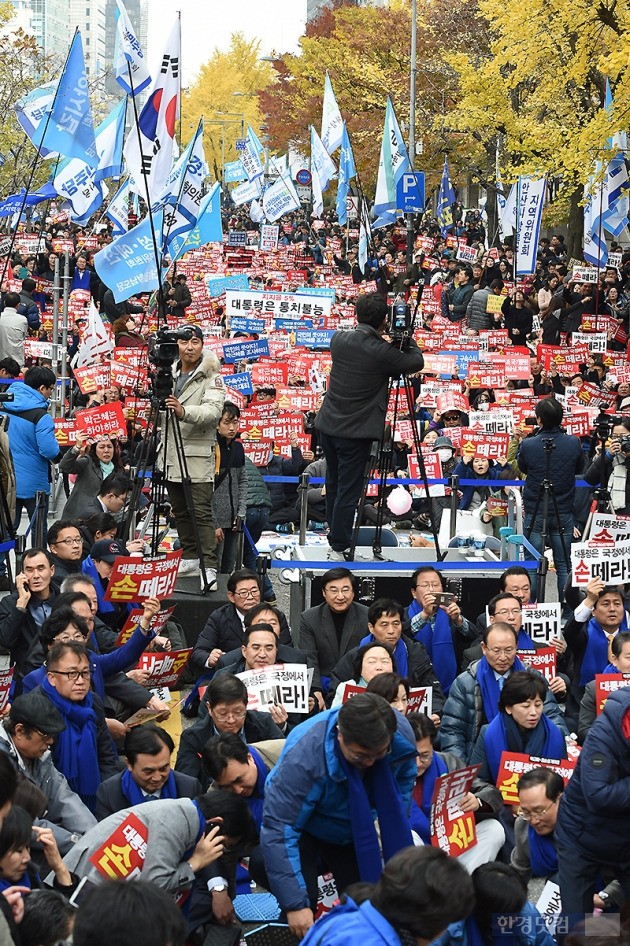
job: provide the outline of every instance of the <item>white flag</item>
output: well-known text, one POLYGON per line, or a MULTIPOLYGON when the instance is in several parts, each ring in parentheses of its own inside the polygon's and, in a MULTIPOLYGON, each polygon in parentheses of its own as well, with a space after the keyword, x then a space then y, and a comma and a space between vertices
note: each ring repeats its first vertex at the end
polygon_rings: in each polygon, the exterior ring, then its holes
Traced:
POLYGON ((300 207, 300 200, 293 182, 287 176, 280 178, 266 190, 263 196, 263 210, 267 220, 272 222, 300 207))
POLYGON ((162 59, 161 68, 153 84, 151 91, 138 119, 139 133, 135 125, 130 129, 125 146, 124 152, 132 182, 133 189, 146 199, 144 179, 146 179, 151 205, 162 191, 171 171, 176 121, 179 110, 180 78, 180 21, 177 17, 169 36, 162 59))
POLYGON ((126 93, 134 96, 143 91, 151 83, 151 78, 146 61, 138 39, 122 0, 116 0, 118 8, 118 15, 116 24, 115 75, 116 80, 126 93))
POLYGON ((334 93, 328 72, 326 72, 323 105, 321 133, 322 144, 330 156, 341 146, 343 129, 343 121, 334 93))
POLYGON ((98 364, 111 354, 113 347, 113 341, 106 331, 102 319, 93 302, 91 300, 88 318, 88 324, 81 344, 73 361, 73 367, 78 368, 92 364, 98 364))
POLYGON ((362 273, 365 274, 366 267, 368 256, 369 222, 368 213, 364 200, 360 197, 360 225, 358 255, 358 264, 362 273))
POLYGON ((335 165, 324 147, 320 138, 312 125, 311 128, 311 166, 316 169, 322 192, 326 190, 330 181, 336 172, 335 165))
POLYGON ((159 200, 160 206, 166 205, 164 216, 164 241, 163 252, 169 252, 172 241, 177 237, 186 236, 196 224, 202 197, 202 185, 205 177, 206 167, 203 145, 203 120, 200 120, 195 134, 183 152, 169 177, 165 190, 159 200))
POLYGON ((239 206, 243 204, 259 198, 261 194, 261 184, 259 179, 252 181, 247 181, 233 189, 229 194, 235 206, 239 206))

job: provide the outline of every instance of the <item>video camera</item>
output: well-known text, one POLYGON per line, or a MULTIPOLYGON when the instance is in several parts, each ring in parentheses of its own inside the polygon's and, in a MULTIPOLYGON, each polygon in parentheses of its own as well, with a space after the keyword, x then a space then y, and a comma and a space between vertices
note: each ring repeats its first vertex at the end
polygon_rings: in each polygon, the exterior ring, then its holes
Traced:
POLYGON ((402 349, 407 345, 413 334, 414 324, 415 318, 410 305, 402 299, 396 299, 390 305, 388 309, 387 329, 386 332, 391 338, 393 343, 402 349))
POLYGON ((178 340, 188 340, 193 334, 191 326, 182 326, 177 329, 160 328, 156 334, 154 342, 148 356, 150 363, 154 365, 156 369, 152 379, 153 396, 162 401, 172 394, 173 388, 173 379, 172 366, 179 356, 178 340))

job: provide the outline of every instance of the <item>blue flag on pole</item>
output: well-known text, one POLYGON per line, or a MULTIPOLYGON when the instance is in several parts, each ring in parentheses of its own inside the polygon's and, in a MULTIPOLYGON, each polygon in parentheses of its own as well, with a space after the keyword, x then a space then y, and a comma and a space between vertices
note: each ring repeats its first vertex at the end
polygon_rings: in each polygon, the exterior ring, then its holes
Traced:
POLYGON ((28 138, 44 158, 54 154, 52 150, 41 145, 43 128, 47 115, 51 108, 57 85, 57 81, 52 81, 40 87, 35 88, 15 103, 14 107, 18 121, 28 138), (39 130, 41 125, 42 131, 39 130))
POLYGON ((116 34, 114 58, 116 80, 126 93, 136 96, 151 84, 151 77, 137 36, 122 0, 116 0, 118 9, 116 13, 116 34))
POLYGON ((343 226, 347 223, 347 206, 346 202, 350 187, 350 181, 356 174, 356 169, 352 150, 345 122, 344 121, 342 131, 339 167, 339 174, 336 205, 336 210, 338 217, 339 224, 343 226))
POLYGON ((81 35, 78 29, 75 33, 65 67, 59 82, 57 93, 52 106, 43 144, 48 148, 64 156, 81 158, 89 167, 96 167, 99 162, 95 140, 95 136, 81 35))
MULTIPOLYGON (((151 222, 148 215, 144 220, 126 234, 121 235, 94 256, 94 266, 102 282, 112 290, 116 302, 124 301, 134 294, 153 291, 158 288, 158 270, 155 256, 151 222)), ((161 244, 163 219, 162 210, 153 215, 154 229, 158 250, 161 244)))
POLYGON ((211 242, 223 242, 223 235, 221 219, 220 198, 221 190, 217 181, 201 203, 196 224, 193 229, 186 234, 174 237, 170 244, 170 254, 173 261, 177 260, 188 250, 203 246, 211 242))
POLYGON ((128 231, 129 198, 130 194, 130 189, 129 180, 126 180, 111 200, 106 211, 106 215, 113 221, 114 227, 112 232, 114 236, 118 236, 128 231))
POLYGON ((445 157, 442 177, 438 196, 437 215, 441 230, 441 235, 444 237, 453 224, 452 206, 456 199, 456 196, 451 181, 447 156, 445 157))

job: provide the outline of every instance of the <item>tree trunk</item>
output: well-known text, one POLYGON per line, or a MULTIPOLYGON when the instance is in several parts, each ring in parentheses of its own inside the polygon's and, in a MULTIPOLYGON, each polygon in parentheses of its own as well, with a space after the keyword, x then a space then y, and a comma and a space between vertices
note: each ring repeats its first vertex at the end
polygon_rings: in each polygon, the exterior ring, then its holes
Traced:
POLYGON ((583 260, 583 207, 579 205, 583 198, 583 192, 582 188, 576 188, 571 195, 568 219, 567 250, 569 259, 574 258, 579 260, 583 260))

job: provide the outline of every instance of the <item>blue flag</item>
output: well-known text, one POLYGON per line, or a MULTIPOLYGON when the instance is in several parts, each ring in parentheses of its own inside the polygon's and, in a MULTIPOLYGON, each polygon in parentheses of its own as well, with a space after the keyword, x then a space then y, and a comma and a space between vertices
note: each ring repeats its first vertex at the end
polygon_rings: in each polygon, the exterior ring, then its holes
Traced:
MULTIPOLYGON (((94 256, 94 266, 102 282, 112 290, 116 302, 124 301, 134 294, 152 291, 158 288, 158 269, 154 249, 154 243, 149 216, 127 233, 118 237, 94 256)), ((163 221, 162 210, 153 215, 154 232, 158 248, 160 247, 163 221)))
POLYGON ((10 216, 20 211, 21 207, 33 206, 43 201, 52 199, 57 196, 56 192, 51 182, 49 181, 36 191, 29 192, 25 198, 25 190, 23 187, 19 193, 10 196, 0 203, 0 217, 10 216))
POLYGON ((218 182, 213 185, 211 190, 202 201, 200 205, 198 218, 195 226, 187 235, 177 236, 170 242, 170 254, 173 262, 180 258, 188 250, 203 246, 211 242, 223 242, 223 235, 221 219, 220 198, 221 191, 218 182))
POLYGON ((129 203, 130 189, 129 180, 126 180, 119 189, 109 203, 106 214, 114 223, 114 227, 112 232, 114 236, 118 236, 128 231, 128 223, 129 203))
POLYGON ((18 121, 28 138, 43 157, 49 156, 55 153, 50 149, 42 146, 42 135, 47 115, 51 108, 57 85, 56 80, 34 89, 15 103, 14 107, 18 121))
POLYGON ((346 200, 350 189, 349 182, 356 174, 356 169, 352 150, 345 122, 344 121, 342 131, 339 170, 339 177, 336 204, 336 210, 338 217, 339 224, 343 226, 347 223, 347 209, 346 200))
POLYGON ((47 148, 64 156, 81 158, 89 167, 97 167, 98 160, 83 49, 80 31, 76 30, 67 61, 61 77, 43 142, 47 148))
POLYGON ((437 215, 441 230, 441 235, 444 237, 453 224, 452 210, 452 206, 456 199, 456 196, 451 181, 447 156, 444 160, 443 176, 441 180, 438 198, 437 215))

